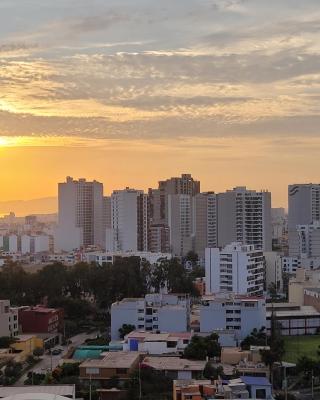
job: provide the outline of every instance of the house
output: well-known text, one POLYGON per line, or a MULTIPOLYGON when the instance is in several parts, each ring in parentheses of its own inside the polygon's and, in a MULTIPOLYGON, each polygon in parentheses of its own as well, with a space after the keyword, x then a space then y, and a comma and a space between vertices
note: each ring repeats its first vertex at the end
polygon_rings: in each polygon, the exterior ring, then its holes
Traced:
POLYGON ((216 392, 216 388, 210 380, 174 380, 173 385, 173 400, 202 400, 206 396, 213 396, 216 392))
POLYGON ((187 347, 190 342, 193 335, 191 332, 173 333, 157 333, 142 331, 132 331, 125 337, 125 341, 123 349, 129 351, 139 351, 154 355, 171 354, 183 353, 184 349, 187 347))
POLYGON ((223 384, 219 389, 220 393, 224 396, 224 399, 257 399, 262 400, 264 399, 269 400, 273 399, 272 394, 272 386, 268 379, 263 377, 258 377, 244 376, 237 379, 230 380, 227 384, 223 384))
POLYGON ((144 358, 140 368, 145 368, 149 367, 157 371, 161 371, 165 373, 165 375, 173 379, 197 379, 203 377, 203 372, 207 361, 194 360, 190 360, 184 359, 177 357, 164 357, 148 356, 144 358))
POLYGON ((80 364, 80 379, 85 380, 92 380, 99 381, 102 387, 110 378, 117 376, 119 380, 124 381, 129 379, 131 373, 138 367, 142 357, 142 353, 138 352, 130 352, 121 351, 117 352, 113 352, 103 353, 101 359, 89 359, 80 364))

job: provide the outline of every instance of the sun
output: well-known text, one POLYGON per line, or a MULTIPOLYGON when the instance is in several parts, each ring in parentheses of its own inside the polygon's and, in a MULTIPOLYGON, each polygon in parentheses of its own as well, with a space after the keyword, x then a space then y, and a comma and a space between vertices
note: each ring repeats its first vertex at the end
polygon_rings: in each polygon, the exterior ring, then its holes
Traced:
POLYGON ((8 141, 7 141, 6 137, 2 136, 0 136, 0 147, 4 147, 8 145, 8 141))

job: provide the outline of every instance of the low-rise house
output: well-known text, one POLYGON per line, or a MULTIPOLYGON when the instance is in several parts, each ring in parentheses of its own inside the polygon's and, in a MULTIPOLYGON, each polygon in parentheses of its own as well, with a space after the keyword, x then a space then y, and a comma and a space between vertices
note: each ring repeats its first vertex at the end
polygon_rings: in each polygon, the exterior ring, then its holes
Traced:
POLYGON ((205 398, 209 398, 213 396, 216 392, 216 386, 209 380, 174 380, 173 385, 173 400, 201 400, 205 398))
POLYGON ((177 357, 162 357, 148 356, 144 358, 140 368, 147 367, 151 368, 157 371, 161 371, 165 373, 165 375, 173 379, 197 379, 203 377, 203 372, 207 361, 194 360, 190 360, 184 359, 177 357))
POLYGON ((237 379, 232 379, 227 382, 221 382, 217 384, 218 391, 217 392, 217 398, 230 399, 248 399, 271 400, 273 399, 272 392, 272 386, 268 379, 264 377, 259 377, 243 376, 237 379))
POLYGON ((124 381, 128 379, 133 371, 138 367, 142 357, 142 353, 138 352, 121 352, 113 352, 103 353, 101 359, 97 359, 87 360, 80 364, 80 379, 85 380, 94 380, 99 382, 103 386, 110 378, 117 377, 120 381, 124 381))
POLYGON ((32 355, 35 348, 43 348, 44 346, 43 340, 35 335, 19 335, 15 337, 15 342, 10 345, 11 349, 16 353, 19 353, 19 359, 20 361, 24 361, 29 355, 32 355))
POLYGON ((187 347, 190 342, 193 335, 191 332, 175 333, 157 333, 142 331, 133 331, 126 336, 124 344, 122 349, 129 351, 140 351, 145 353, 154 355, 183 353, 184 349, 187 347))

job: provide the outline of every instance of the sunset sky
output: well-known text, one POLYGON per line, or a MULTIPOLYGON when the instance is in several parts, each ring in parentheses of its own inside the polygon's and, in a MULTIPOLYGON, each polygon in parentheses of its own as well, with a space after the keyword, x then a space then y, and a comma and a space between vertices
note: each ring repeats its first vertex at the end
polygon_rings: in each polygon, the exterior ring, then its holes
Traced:
POLYGON ((36 0, 0 0, 0 201, 24 200, 57 195, 57 181, 65 180, 65 176, 94 178, 104 183, 106 193, 127 186, 144 189, 157 186, 158 180, 189 172, 202 183, 202 190, 220 191, 239 185, 272 191, 274 206, 286 206, 288 183, 320 181, 320 13, 319 0, 36 0))

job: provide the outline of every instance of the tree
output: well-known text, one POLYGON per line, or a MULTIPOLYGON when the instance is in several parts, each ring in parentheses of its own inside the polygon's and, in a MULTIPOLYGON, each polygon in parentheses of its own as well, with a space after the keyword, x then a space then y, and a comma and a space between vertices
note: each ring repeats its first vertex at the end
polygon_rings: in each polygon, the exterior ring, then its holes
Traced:
POLYGON ((267 343, 267 338, 266 334, 265 327, 263 327, 258 330, 259 329, 254 328, 250 334, 241 342, 241 346, 242 350, 249 350, 251 345, 252 346, 265 346, 267 343))
POLYGON ((15 339, 11 337, 3 336, 1 337, 0 338, 0 348, 9 348, 11 344, 13 344, 15 341, 15 339))
POLYGON ((119 328, 119 334, 121 339, 122 339, 131 332, 135 330, 135 326, 130 324, 123 324, 121 328, 119 328))
POLYGON ((184 351, 184 358, 190 359, 203 360, 207 357, 211 358, 216 357, 220 357, 221 353, 221 347, 218 341, 218 335, 212 334, 206 337, 202 337, 195 334, 192 338, 191 341, 184 351))
POLYGON ((14 361, 9 361, 6 366, 4 372, 5 376, 7 377, 16 379, 19 378, 22 370, 22 364, 14 361))
POLYGON ((209 362, 207 362, 203 373, 204 378, 212 380, 217 380, 223 373, 223 367, 221 366, 215 367, 209 362))

